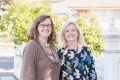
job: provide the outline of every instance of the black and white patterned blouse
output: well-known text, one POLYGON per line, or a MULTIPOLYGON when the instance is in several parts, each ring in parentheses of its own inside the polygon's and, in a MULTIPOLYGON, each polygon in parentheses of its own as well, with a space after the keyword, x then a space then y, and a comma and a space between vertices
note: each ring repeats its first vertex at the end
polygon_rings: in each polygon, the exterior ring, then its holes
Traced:
POLYGON ((93 58, 91 55, 91 53, 88 47, 83 46, 82 48, 77 50, 71 49, 67 49, 61 48, 63 49, 58 50, 58 52, 57 52, 59 57, 61 61, 61 67, 60 76, 60 80, 97 80, 97 76, 96 74, 95 67, 94 63, 93 58))

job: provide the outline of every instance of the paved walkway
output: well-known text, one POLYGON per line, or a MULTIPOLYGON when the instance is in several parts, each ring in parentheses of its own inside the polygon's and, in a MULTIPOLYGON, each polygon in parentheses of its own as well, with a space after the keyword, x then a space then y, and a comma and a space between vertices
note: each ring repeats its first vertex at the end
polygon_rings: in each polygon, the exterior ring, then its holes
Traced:
POLYGON ((15 65, 13 64, 14 62, 14 58, 12 57, 1 57, 0 55, 0 80, 15 80, 15 76, 13 75, 14 71, 13 67, 14 68, 13 66, 15 65))
POLYGON ((0 55, 0 80, 18 80, 14 75, 14 57, 1 57, 0 55))
POLYGON ((14 74, 14 52, 13 47, 11 48, 3 46, 0 45, 0 80, 18 80, 14 74))

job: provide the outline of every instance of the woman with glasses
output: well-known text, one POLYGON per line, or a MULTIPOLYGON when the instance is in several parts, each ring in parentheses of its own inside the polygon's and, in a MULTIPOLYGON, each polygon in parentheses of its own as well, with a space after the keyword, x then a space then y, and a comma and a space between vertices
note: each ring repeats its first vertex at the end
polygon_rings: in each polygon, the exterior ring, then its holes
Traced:
POLYGON ((97 76, 96 74, 95 67, 92 55, 91 56, 91 52, 90 49, 86 46, 85 46, 83 42, 83 38, 81 34, 81 32, 79 28, 80 28, 75 22, 69 21, 65 23, 61 31, 60 39, 59 39, 60 41, 59 42, 61 46, 61 48, 58 52, 58 56, 59 56, 61 62, 60 79, 61 80, 97 80, 97 76))
POLYGON ((55 32, 52 20, 50 16, 48 15, 40 15, 42 16, 38 16, 33 23, 33 24, 27 36, 30 40, 24 50, 23 55, 23 63, 20 80, 59 80, 59 71, 60 67, 59 63, 59 59, 56 54, 56 51, 53 44, 53 40, 55 39, 55 32))

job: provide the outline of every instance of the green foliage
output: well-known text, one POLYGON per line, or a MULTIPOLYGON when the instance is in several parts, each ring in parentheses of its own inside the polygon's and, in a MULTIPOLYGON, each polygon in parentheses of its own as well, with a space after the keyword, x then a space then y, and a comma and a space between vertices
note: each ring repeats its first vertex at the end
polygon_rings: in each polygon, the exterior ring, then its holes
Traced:
POLYGON ((0 31, 5 31, 5 26, 4 28, 5 23, 4 18, 3 12, 4 14, 4 9, 5 3, 2 3, 1 1, 0 6, 0 31))
MULTIPOLYGON (((58 35, 59 32, 61 28, 63 22, 67 20, 70 17, 66 16, 61 16, 57 14, 53 14, 51 11, 51 9, 47 6, 41 3, 37 3, 40 5, 37 5, 29 3, 26 4, 22 2, 20 3, 19 3, 15 1, 11 2, 11 4, 7 5, 8 9, 7 13, 1 17, 0 15, 0 30, 5 31, 7 29, 7 25, 12 25, 11 34, 13 38, 13 40, 15 44, 19 44, 23 42, 28 41, 27 37, 26 36, 27 29, 29 28, 35 18, 40 15, 44 13, 50 14, 52 17, 54 24, 57 35, 58 35)), ((78 19, 77 22, 80 26, 81 28, 84 33, 84 35, 83 35, 87 44, 92 50, 93 53, 97 55, 101 53, 103 48, 103 44, 101 39, 100 36, 100 29, 99 25, 97 21, 94 17, 92 18, 90 24, 86 24, 84 18, 82 17, 78 19)), ((54 42, 56 47, 57 47, 58 50, 59 47, 57 41, 54 42)))
POLYGON ((84 17, 80 17, 77 21, 78 24, 80 25, 81 29, 84 33, 83 34, 85 41, 88 46, 89 47, 90 47, 93 53, 93 54, 97 56, 97 55, 101 54, 101 53, 103 49, 103 42, 100 36, 100 34, 101 30, 99 25, 95 17, 92 17, 92 20, 91 18, 89 24, 85 22, 85 18, 84 17))
POLYGON ((12 26, 11 35, 13 36, 13 40, 15 44, 19 44, 24 41, 27 41, 27 37, 25 36, 27 31, 28 27, 30 27, 31 24, 34 19, 37 16, 44 13, 50 13, 50 11, 51 11, 49 7, 41 4, 37 5, 31 4, 27 3, 29 4, 25 4, 21 2, 20 4, 14 2, 13 1, 11 5, 10 3, 8 10, 9 8, 9 11, 7 15, 6 13, 4 20, 5 18, 5 23, 8 23, 14 25, 12 26))
MULTIPOLYGON (((13 42, 16 44, 19 44, 25 41, 29 41, 28 40, 26 36, 27 29, 29 28, 33 21, 36 17, 42 14, 46 14, 46 13, 51 15, 52 16, 55 27, 56 32, 58 32, 60 29, 61 23, 67 18, 63 16, 59 16, 58 14, 54 14, 52 13, 50 8, 46 5, 42 4, 44 3, 40 1, 41 2, 36 4, 36 5, 32 3, 29 3, 25 4, 24 1, 21 0, 19 1, 14 0, 8 7, 8 13, 4 16, 4 20, 1 24, 1 29, 5 30, 8 27, 5 25, 3 25, 3 23, 12 25, 11 34, 13 38, 13 42)), ((57 41, 55 41, 55 43, 58 49, 57 41)))

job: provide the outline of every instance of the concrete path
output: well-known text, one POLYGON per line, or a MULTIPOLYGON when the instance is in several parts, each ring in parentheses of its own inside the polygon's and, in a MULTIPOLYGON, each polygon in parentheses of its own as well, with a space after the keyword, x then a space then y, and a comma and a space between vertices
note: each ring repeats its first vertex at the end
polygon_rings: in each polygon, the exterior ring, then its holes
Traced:
POLYGON ((18 80, 14 74, 14 49, 13 51, 14 48, 9 45, 7 47, 7 44, 3 45, 0 45, 0 80, 18 80))

